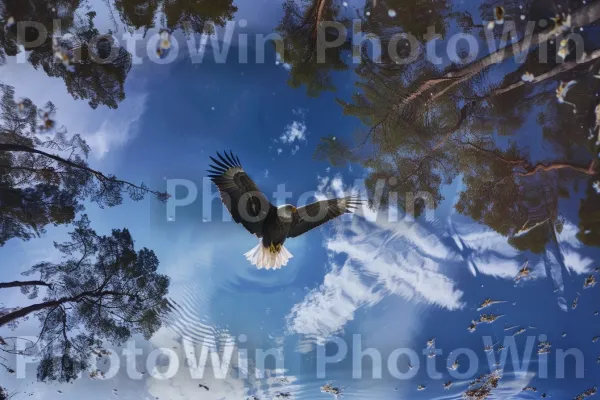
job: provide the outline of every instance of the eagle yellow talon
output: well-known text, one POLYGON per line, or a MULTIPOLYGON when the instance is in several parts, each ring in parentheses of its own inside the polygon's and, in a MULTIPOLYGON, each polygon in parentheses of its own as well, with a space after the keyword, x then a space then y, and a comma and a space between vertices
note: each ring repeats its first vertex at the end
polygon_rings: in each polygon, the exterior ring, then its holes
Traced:
POLYGON ((280 252, 282 247, 282 246, 281 244, 277 244, 276 247, 276 252, 280 252))

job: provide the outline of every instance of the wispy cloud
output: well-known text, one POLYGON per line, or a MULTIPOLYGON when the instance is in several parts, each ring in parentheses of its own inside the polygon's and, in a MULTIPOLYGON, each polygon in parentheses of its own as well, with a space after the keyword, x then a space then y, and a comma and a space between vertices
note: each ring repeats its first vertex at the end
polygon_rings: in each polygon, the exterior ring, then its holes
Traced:
MULTIPOLYGON (((70 133, 80 133, 92 149, 90 156, 97 159, 103 159, 107 153, 126 145, 137 133, 137 123, 145 112, 147 94, 141 91, 128 91, 126 99, 120 103, 118 109, 112 110, 102 106, 94 110, 90 108, 86 101, 74 99, 67 91, 62 80, 48 77, 43 70, 36 70, 29 64, 18 64, 12 61, 6 63, 0 71, 0 80, 10 83, 15 89, 17 97, 29 97, 35 104, 42 105, 51 100, 57 108, 56 120, 59 125, 65 126, 70 133)), ((133 69, 128 76, 128 81, 135 77, 133 69)))
MULTIPOLYGON (((289 146, 291 155, 295 155, 300 149, 299 143, 306 143, 307 139, 307 126, 305 122, 306 110, 301 108, 292 109, 292 112, 295 117, 291 123, 285 126, 283 133, 277 138, 272 139, 276 143, 280 143, 285 146, 289 146)), ((278 151, 278 155, 284 150, 280 147, 278 151)))
POLYGON ((283 62, 283 61, 279 53, 276 54, 276 59, 275 63, 276 65, 280 65, 285 69, 288 71, 290 71, 292 67, 291 66, 289 63, 283 62))
POLYGON ((298 141, 306 141, 306 134, 307 128, 304 122, 298 121, 294 121, 285 127, 284 132, 279 138, 282 143, 287 144, 291 144, 298 141))
POLYGON ((128 143, 138 132, 138 123, 145 110, 146 106, 147 94, 138 94, 136 95, 130 95, 127 100, 122 103, 119 109, 113 112, 111 118, 106 119, 97 130, 90 132, 84 133, 84 138, 90 146, 94 157, 101 159, 112 149, 119 148, 128 143))
MULTIPOLYGON (((364 212, 359 210, 350 223, 333 224, 334 235, 325 241, 325 245, 331 256, 344 255, 346 261, 340 266, 333 262, 329 264, 331 270, 325 277, 322 285, 308 293, 303 300, 294 306, 287 317, 288 331, 304 335, 318 342, 333 334, 340 332, 349 321, 353 320, 357 310, 364 307, 372 307, 390 294, 408 301, 422 302, 451 310, 464 308, 463 292, 457 288, 457 283, 449 275, 444 265, 449 261, 456 261, 456 254, 442 242, 440 238, 418 224, 405 221, 390 223, 382 221, 371 222, 361 216, 364 212)), ((327 197, 326 193, 349 193, 340 176, 332 178, 320 176, 318 186, 321 197, 327 197)))

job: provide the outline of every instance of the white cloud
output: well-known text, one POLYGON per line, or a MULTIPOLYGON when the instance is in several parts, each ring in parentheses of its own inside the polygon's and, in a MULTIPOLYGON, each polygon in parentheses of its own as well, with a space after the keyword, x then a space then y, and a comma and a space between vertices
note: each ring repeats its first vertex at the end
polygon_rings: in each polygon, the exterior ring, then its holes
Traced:
POLYGON ((297 141, 306 141, 306 134, 307 128, 304 122, 298 121, 294 121, 285 127, 284 132, 279 138, 282 143, 287 144, 291 144, 297 141))
POLYGON ((275 63, 276 65, 280 65, 285 69, 288 71, 290 71, 292 67, 289 63, 283 62, 283 61, 279 53, 276 54, 276 59, 275 63))
MULTIPOLYGON (((340 267, 331 261, 331 270, 325 277, 322 285, 308 293, 303 300, 294 306, 286 318, 288 331, 303 335, 318 342, 343 330, 344 326, 353 319, 357 309, 364 307, 372 307, 391 294, 408 301, 422 302, 451 310, 461 309, 464 305, 462 300, 463 292, 457 289, 457 283, 449 277, 444 264, 456 261, 456 255, 436 236, 417 224, 405 221, 389 222, 378 220, 371 222, 361 216, 370 213, 357 210, 357 214, 350 223, 334 223, 334 236, 325 240, 325 245, 331 256, 344 255, 346 260, 340 267)), ((338 193, 348 192, 340 176, 333 178, 319 177, 318 197, 327 197, 324 193, 331 192, 338 193)))
POLYGON ((306 335, 319 341, 342 330, 347 322, 354 319, 354 312, 362 306, 370 306, 380 301, 383 295, 378 289, 364 281, 359 269, 347 263, 340 268, 335 268, 325 276, 324 282, 320 287, 309 292, 301 303, 296 304, 287 317, 288 329, 292 332, 306 335))
MULTIPOLYGON (((448 222, 448 231, 460 252, 465 253, 465 258, 473 275, 480 273, 495 277, 513 280, 526 260, 528 262, 528 266, 531 271, 529 279, 551 278, 559 294, 564 293, 563 269, 579 274, 590 273, 594 259, 581 254, 583 247, 576 237, 578 228, 569 221, 565 222, 562 232, 557 235, 558 243, 548 243, 542 255, 528 254, 517 250, 508 243, 507 238, 485 226, 462 218, 451 218, 448 222)), ((557 300, 562 304, 563 300, 560 296, 557 300)))
POLYGON ((277 153, 278 155, 282 153, 283 149, 282 148, 278 148, 277 151, 277 153))
POLYGON ((580 254, 584 247, 581 242, 577 239, 577 235, 579 228, 569 221, 566 221, 563 226, 561 233, 557 235, 563 255, 565 267, 577 274, 582 274, 591 272, 592 268, 593 260, 580 254))
POLYGON ((524 261, 523 257, 519 257, 520 253, 507 242, 507 238, 488 228, 482 225, 471 222, 460 223, 453 221, 449 221, 449 229, 452 237, 459 249, 463 250, 467 248, 471 251, 465 252, 468 264, 473 275, 479 273, 495 277, 507 279, 513 279, 518 273, 524 261))
POLYGON ((112 111, 112 117, 105 120, 97 130, 83 134, 86 141, 90 146, 92 150, 92 155, 101 160, 111 149, 123 147, 126 144, 137 134, 137 124, 145 111, 147 96, 146 94, 139 94, 131 96, 120 105, 119 109, 112 111))
MULTIPOLYGON (((92 149, 90 156, 100 160, 109 152, 125 145, 137 134, 136 124, 145 111, 147 94, 140 92, 128 91, 126 99, 120 103, 118 109, 112 110, 100 105, 95 111, 91 108, 85 100, 76 100, 67 92, 63 80, 59 79, 48 77, 42 69, 36 70, 29 64, 16 64, 14 59, 10 58, 0 71, 0 80, 6 82, 15 87, 16 97, 29 97, 36 105, 42 105, 51 100, 57 108, 56 119, 59 126, 65 126, 71 134, 79 133, 88 143, 92 149)), ((128 75, 128 81, 134 78, 135 68, 128 75)))
MULTIPOLYGON (((292 155, 295 155, 300 149, 299 143, 302 142, 306 143, 307 127, 305 123, 306 110, 301 108, 292 109, 292 113, 299 118, 294 120, 284 128, 284 131, 278 139, 273 139, 274 142, 290 146, 292 155)), ((280 154, 280 149, 278 149, 278 154, 280 154)))

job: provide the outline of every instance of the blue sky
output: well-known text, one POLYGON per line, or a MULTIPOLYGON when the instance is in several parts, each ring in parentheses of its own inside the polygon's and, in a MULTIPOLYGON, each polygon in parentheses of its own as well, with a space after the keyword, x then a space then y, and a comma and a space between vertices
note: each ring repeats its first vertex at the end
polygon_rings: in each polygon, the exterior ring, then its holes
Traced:
MULTIPOLYGON (((211 154, 231 148, 262 190, 269 195, 284 183, 293 204, 299 195, 313 190, 321 196, 333 196, 347 190, 366 173, 357 166, 337 168, 312 160, 315 146, 323 135, 351 136, 360 126, 356 119, 344 116, 334 97, 348 98, 353 90, 351 73, 335 75, 339 90, 313 99, 287 85, 288 70, 272 61, 262 65, 191 63, 184 57, 166 66, 147 62, 134 67, 127 78, 126 98, 117 110, 91 110, 85 102, 72 99, 60 81, 12 60, 0 70, 0 79, 39 104, 51 99, 58 107, 57 119, 73 133, 82 133, 92 147, 91 165, 134 182, 143 181, 155 188, 164 189, 168 179, 188 179, 199 186, 198 202, 178 210, 175 221, 168 221, 164 205, 150 199, 109 209, 86 206, 93 226, 101 234, 120 227, 128 227, 139 246, 153 249, 161 261, 161 270, 172 278, 171 294, 181 307, 149 342, 135 338, 146 354, 156 347, 170 348, 183 357, 182 336, 215 344, 234 341, 239 349, 278 348, 283 352, 289 385, 268 377, 261 379, 192 380, 185 367, 172 379, 162 381, 146 376, 132 381, 122 370, 108 382, 86 379, 67 385, 33 383, 35 372, 29 367, 27 380, 16 380, 3 372, 2 383, 40 399, 106 399, 116 388, 120 399, 196 399, 200 392, 203 399, 271 398, 278 392, 290 392, 298 399, 326 399, 318 388, 330 380, 344 389, 346 397, 360 399, 459 399, 471 378, 460 380, 450 377, 445 361, 452 349, 467 348, 477 353, 480 373, 488 372, 482 336, 501 341, 508 335, 503 327, 517 324, 528 330, 514 340, 522 353, 529 335, 537 340, 544 333, 554 346, 548 365, 553 370, 556 349, 580 348, 585 356, 584 378, 575 379, 574 365, 567 363, 566 379, 540 379, 540 361, 534 353, 529 370, 517 375, 509 365, 495 398, 535 398, 520 389, 530 384, 558 399, 571 397, 596 384, 598 348, 590 339, 600 333, 600 316, 593 316, 598 304, 597 288, 583 291, 583 279, 596 265, 600 252, 580 247, 575 238, 574 207, 563 206, 567 221, 559 242, 565 263, 552 262, 557 248, 540 255, 518 252, 495 232, 453 212, 452 206, 461 187, 459 180, 443 189, 446 200, 435 213, 434 221, 389 221, 365 208, 357 217, 336 222, 285 243, 294 256, 289 265, 279 271, 258 271, 242 257, 257 241, 237 224, 221 222, 221 208, 216 200, 208 223, 202 211, 202 180, 211 154), (316 378, 316 346, 332 335, 351 341, 354 334, 361 334, 363 347, 377 347, 385 359, 397 348, 411 348, 420 356, 421 368, 412 380, 400 381, 384 373, 383 379, 372 379, 369 371, 363 379, 352 379, 351 358, 331 366, 326 379, 316 378), (476 309, 486 297, 507 301, 486 311, 506 315, 492 325, 479 325, 475 333, 466 331, 470 321, 482 314, 476 309), (426 377, 424 347, 433 336, 443 353, 434 360, 443 377, 436 381, 426 377), (526 260, 534 271, 531 279, 516 285, 513 278, 526 260), (441 384, 451 379, 457 381, 451 391, 444 391, 441 384), (199 381, 211 387, 210 392, 198 391, 199 381), (578 292, 582 294, 576 309, 570 307, 578 292), (417 384, 426 384, 426 391, 416 392, 417 384), (238 342, 239 335, 246 335, 247 343, 238 342)), ((68 228, 50 228, 44 237, 27 243, 12 241, 0 249, 3 281, 12 280, 35 262, 56 258, 51 241, 64 239, 68 228)), ((280 7, 264 1, 267 12, 241 1, 237 18, 246 18, 254 29, 269 32, 280 17, 280 7)), ((0 292, 0 303, 13 304, 24 301, 18 292, 0 292)), ((27 321, 15 333, 27 336, 36 332, 35 321, 27 321)), ((110 25, 99 1, 100 27, 110 25)), ((468 370, 465 362, 459 371, 468 370)))

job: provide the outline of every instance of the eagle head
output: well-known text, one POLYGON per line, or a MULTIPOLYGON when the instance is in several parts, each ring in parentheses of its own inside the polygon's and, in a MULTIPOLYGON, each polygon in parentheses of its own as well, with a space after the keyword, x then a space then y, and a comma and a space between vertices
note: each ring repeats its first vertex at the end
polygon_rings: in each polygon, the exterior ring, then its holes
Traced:
POLYGON ((297 210, 298 209, 294 206, 289 204, 284 204, 286 205, 279 206, 277 209, 278 216, 283 219, 287 219, 291 220, 293 217, 293 212, 294 214, 297 210))

